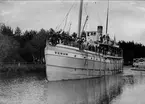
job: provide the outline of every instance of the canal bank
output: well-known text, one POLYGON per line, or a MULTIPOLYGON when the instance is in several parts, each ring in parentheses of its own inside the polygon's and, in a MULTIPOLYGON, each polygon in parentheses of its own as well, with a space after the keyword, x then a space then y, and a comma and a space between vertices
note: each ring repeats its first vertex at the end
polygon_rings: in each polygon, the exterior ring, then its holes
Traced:
POLYGON ((3 77, 3 75, 10 76, 17 76, 21 75, 30 74, 30 76, 32 72, 33 73, 39 75, 39 73, 41 77, 42 76, 46 77, 46 73, 45 70, 46 72, 45 68, 45 64, 40 64, 26 63, 4 63, 6 64, 1 64, 0 67, 0 73, 3 77))

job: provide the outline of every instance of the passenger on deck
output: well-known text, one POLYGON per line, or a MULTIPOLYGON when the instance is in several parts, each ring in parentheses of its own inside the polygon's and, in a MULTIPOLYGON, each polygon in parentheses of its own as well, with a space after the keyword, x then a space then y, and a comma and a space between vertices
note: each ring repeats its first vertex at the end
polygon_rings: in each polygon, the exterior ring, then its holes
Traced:
POLYGON ((109 43, 110 39, 109 34, 106 35, 107 45, 109 43))
POLYGON ((85 50, 88 50, 88 44, 89 44, 86 40, 83 44, 85 50))
POLYGON ((103 38, 103 42, 104 44, 106 40, 106 36, 104 34, 102 38, 103 38))
POLYGON ((99 52, 97 51, 99 50, 97 45, 95 45, 95 52, 99 52))
POLYGON ((101 44, 103 41, 103 37, 101 35, 100 40, 101 44))

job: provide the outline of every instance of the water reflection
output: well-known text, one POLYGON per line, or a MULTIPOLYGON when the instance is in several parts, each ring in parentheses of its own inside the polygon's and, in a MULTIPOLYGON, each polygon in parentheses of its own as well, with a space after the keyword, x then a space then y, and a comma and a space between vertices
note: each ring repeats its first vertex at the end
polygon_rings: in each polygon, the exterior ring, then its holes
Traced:
POLYGON ((25 76, 10 78, 6 78, 8 77, 2 78, 0 76, 0 104, 112 104, 124 104, 123 100, 124 96, 126 97, 128 90, 132 89, 136 91, 134 88, 137 86, 140 88, 144 88, 142 86, 138 86, 139 85, 145 85, 145 80, 144 76, 125 75, 125 76, 120 75, 103 77, 102 78, 92 79, 77 80, 69 81, 49 82, 48 83, 45 79, 38 77, 36 76, 38 75, 31 76, 33 75, 27 76, 29 75, 25 76))
POLYGON ((121 95, 116 99, 113 99, 112 103, 110 104, 145 104, 145 100, 144 97, 145 95, 144 90, 145 82, 145 78, 144 76, 140 76, 136 75, 138 76, 126 77, 124 78, 124 82, 123 91, 121 95))

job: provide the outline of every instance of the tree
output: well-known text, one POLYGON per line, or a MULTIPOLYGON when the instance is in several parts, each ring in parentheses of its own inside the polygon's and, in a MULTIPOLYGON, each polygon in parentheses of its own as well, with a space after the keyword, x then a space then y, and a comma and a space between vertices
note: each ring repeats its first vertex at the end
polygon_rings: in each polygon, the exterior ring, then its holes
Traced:
POLYGON ((4 23, 0 28, 0 30, 1 34, 9 36, 13 36, 13 31, 11 27, 10 26, 6 26, 4 23))
POLYGON ((123 49, 123 53, 124 63, 127 64, 131 64, 133 62, 133 58, 138 58, 145 57, 145 46, 139 43, 135 43, 132 41, 127 42, 123 41, 119 41, 119 45, 121 49, 122 48, 123 49))
POLYGON ((41 29, 36 35, 35 34, 33 38, 30 42, 30 46, 33 48, 30 48, 34 50, 33 51, 32 53, 34 58, 40 61, 41 62, 43 60, 44 56, 44 49, 46 45, 46 40, 48 36, 49 35, 47 31, 43 29, 41 29))
POLYGON ((0 34, 0 61, 2 62, 6 61, 4 62, 7 62, 10 61, 8 62, 15 61, 15 55, 18 54, 19 44, 13 37, 8 36, 0 34))
POLYGON ((15 32, 15 36, 21 36, 22 32, 21 34, 21 29, 18 27, 16 27, 15 32))
POLYGON ((3 62, 4 58, 6 58, 8 55, 9 50, 10 52, 9 48, 10 50, 10 44, 9 40, 7 36, 2 36, 4 35, 0 34, 0 62, 3 62))

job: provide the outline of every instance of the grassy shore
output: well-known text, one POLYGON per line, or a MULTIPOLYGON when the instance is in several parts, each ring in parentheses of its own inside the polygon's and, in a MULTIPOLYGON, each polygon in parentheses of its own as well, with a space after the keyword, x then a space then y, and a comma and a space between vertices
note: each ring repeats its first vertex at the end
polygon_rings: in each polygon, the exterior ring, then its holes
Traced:
POLYGON ((1 64, 0 71, 1 72, 10 72, 8 71, 15 72, 41 72, 41 71, 45 72, 45 64, 36 64, 28 63, 30 64, 26 63, 28 64, 24 63, 3 63, 5 64, 1 64))

